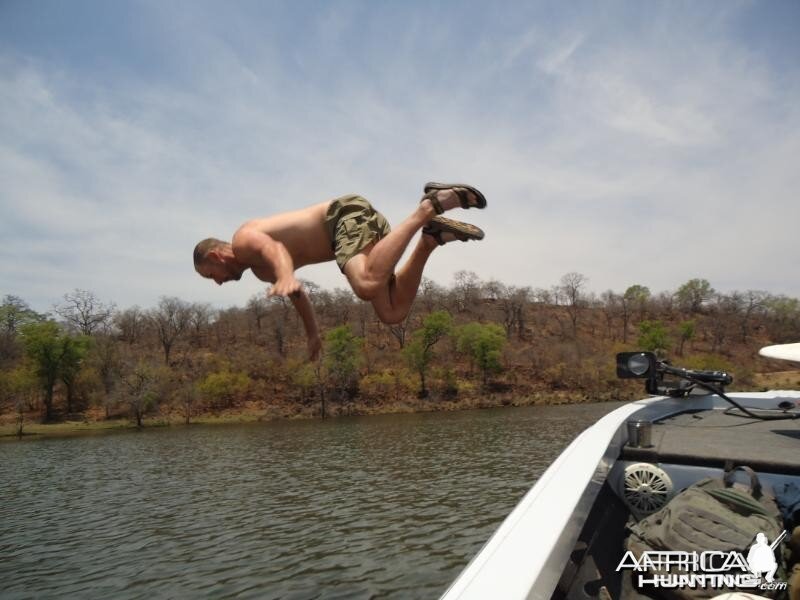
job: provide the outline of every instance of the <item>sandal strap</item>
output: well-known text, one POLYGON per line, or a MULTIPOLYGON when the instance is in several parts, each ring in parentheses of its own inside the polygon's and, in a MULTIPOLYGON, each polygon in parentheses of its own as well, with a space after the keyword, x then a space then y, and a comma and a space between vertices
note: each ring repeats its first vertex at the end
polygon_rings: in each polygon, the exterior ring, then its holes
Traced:
POLYGON ((422 229, 422 233, 429 235, 435 239, 439 246, 446 245, 442 237, 443 232, 440 228, 429 225, 427 225, 422 229))
POLYGON ((422 201, 428 199, 431 203, 437 215, 439 215, 445 212, 442 206, 437 197, 438 190, 432 190, 423 195, 422 201))
POLYGON ((424 192, 429 193, 433 191, 452 190, 457 194, 461 207, 465 209, 472 208, 476 208, 481 209, 486 207, 486 200, 482 193, 474 187, 464 183, 449 183, 427 182, 424 187, 424 192), (474 199, 470 197, 470 194, 474 195, 474 199))
POLYGON ((470 204, 469 193, 466 189, 457 187, 452 189, 457 195, 459 199, 462 208, 467 209, 477 206, 474 204, 470 204))

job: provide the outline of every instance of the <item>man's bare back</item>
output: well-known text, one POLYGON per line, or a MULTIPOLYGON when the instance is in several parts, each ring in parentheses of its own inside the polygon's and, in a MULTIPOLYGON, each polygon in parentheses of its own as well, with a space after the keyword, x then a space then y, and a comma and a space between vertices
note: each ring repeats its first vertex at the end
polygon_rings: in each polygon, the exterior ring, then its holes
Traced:
POLYGON ((264 282, 275 283, 275 275, 273 265, 253 257, 253 253, 249 252, 245 242, 252 238, 246 234, 256 231, 267 235, 275 241, 283 244, 292 259, 295 269, 308 265, 331 261, 334 257, 332 244, 324 225, 325 215, 331 201, 325 201, 302 209, 247 221, 235 233, 232 240, 233 251, 237 258, 248 264, 255 275, 264 282))

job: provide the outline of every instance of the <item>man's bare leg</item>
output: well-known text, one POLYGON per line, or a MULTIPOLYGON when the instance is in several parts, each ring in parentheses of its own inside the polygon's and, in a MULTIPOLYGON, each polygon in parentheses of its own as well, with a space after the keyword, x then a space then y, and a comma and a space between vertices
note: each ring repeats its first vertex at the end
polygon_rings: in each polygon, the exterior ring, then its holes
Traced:
MULTIPOLYGON (((345 266, 345 273, 354 291, 359 298, 370 301, 387 286, 402 255, 414 235, 434 217, 436 213, 430 201, 425 199, 410 216, 366 252, 354 257, 345 266)), ((460 206, 460 200, 453 190, 443 190, 438 193, 437 198, 445 211, 460 206)), ((423 267, 432 248, 421 259, 422 255, 409 259, 409 263, 421 261, 423 267)), ((416 252, 421 251, 418 244, 416 252)))
POLYGON ((438 247, 438 243, 431 236, 423 234, 415 247, 406 263, 395 273, 395 277, 390 279, 387 285, 372 299, 372 303, 378 317, 385 323, 393 324, 401 322, 407 316, 416 297, 426 263, 434 249, 438 247))
MULTIPOLYGON (((426 263, 431 254, 440 244, 430 235, 423 234, 406 263, 382 286, 378 290, 370 300, 379 319, 386 324, 393 324, 401 322, 406 318, 416 297, 426 263)), ((453 233, 440 233, 445 243, 458 240, 453 233)), ((366 256, 360 255, 351 260, 366 260, 366 256)))

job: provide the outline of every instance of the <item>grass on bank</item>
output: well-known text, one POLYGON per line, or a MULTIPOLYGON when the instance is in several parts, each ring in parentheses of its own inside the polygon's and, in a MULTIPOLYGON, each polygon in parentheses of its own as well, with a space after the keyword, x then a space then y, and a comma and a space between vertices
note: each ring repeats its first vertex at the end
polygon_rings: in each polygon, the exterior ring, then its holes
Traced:
MULTIPOLYGON (((468 410, 513 406, 524 406, 554 404, 577 404, 595 401, 610 401, 618 398, 592 398, 583 394, 560 390, 547 392, 543 391, 514 397, 504 394, 471 397, 452 400, 438 400, 434 402, 412 398, 383 402, 327 403, 326 412, 327 417, 350 416, 366 416, 384 414, 395 414, 468 410)), ((97 413, 83 420, 70 420, 48 423, 39 423, 33 415, 27 414, 23 422, 22 435, 18 435, 18 424, 7 417, 0 425, 0 442, 21 439, 37 439, 97 434, 137 430, 135 420, 123 417, 108 419, 103 418, 97 413)), ((242 424, 278 420, 320 418, 320 405, 266 406, 252 403, 233 411, 221 413, 200 413, 192 416, 190 425, 242 424)), ((143 429, 186 426, 185 417, 177 412, 145 417, 143 429)))
POLYGON ((793 390, 800 389, 800 370, 792 370, 788 371, 784 371, 764 373, 758 373, 754 374, 754 384, 764 390, 793 390))
MULTIPOLYGON (((346 407, 333 405, 328 407, 328 415, 332 417, 343 415, 371 415, 392 413, 467 410, 505 406, 519 406, 543 404, 574 404, 593 401, 590 397, 563 391, 538 392, 513 398, 504 395, 492 398, 480 397, 450 401, 439 401, 434 404, 427 404, 417 399, 376 404, 365 404, 357 403, 346 407)), ((26 416, 23 425, 22 436, 18 436, 18 425, 10 421, 0 424, 0 442, 22 439, 38 439, 132 431, 137 429, 135 422, 126 418, 73 420, 50 423, 40 423, 26 416)), ((284 419, 296 419, 319 418, 318 406, 270 407, 251 405, 239 410, 218 414, 201 413, 191 418, 191 425, 206 425, 251 423, 284 419)), ((800 370, 764 373, 754 373, 751 389, 761 390, 800 389, 800 370)), ((145 429, 160 427, 177 427, 186 426, 185 419, 182 415, 174 413, 166 415, 158 415, 145 418, 145 429)), ((643 393, 636 392, 629 396, 627 392, 620 400, 639 398, 643 393)), ((607 397, 604 401, 618 399, 607 397)))
MULTIPOLYGON (((28 420, 24 421, 21 437, 18 432, 18 425, 14 423, 0 424, 0 441, 21 439, 32 439, 48 437, 69 437, 83 435, 138 430, 135 421, 128 419, 120 419, 81 421, 68 421, 48 423, 41 423, 28 420)), ((200 415, 192 419, 190 425, 210 425, 219 424, 250 423, 264 420, 263 415, 241 413, 239 414, 213 415, 200 415)), ((177 417, 153 417, 145 419, 144 429, 148 429, 160 427, 174 427, 186 426, 185 419, 177 417)))

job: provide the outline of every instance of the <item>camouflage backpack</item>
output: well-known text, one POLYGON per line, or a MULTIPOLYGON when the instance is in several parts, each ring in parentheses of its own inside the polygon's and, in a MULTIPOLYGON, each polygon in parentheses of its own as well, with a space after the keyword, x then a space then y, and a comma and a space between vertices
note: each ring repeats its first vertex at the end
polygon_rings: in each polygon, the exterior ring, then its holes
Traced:
MULTIPOLYGON (((646 552, 666 551, 701 552, 707 551, 738 552, 746 556, 758 533, 764 533, 770 541, 777 539, 783 531, 781 514, 774 497, 763 490, 754 471, 747 466, 727 469, 724 479, 707 478, 687 488, 677 495, 662 509, 631 526, 626 548, 638 559, 646 552), (750 477, 750 486, 734 483, 735 470, 745 471, 750 477)), ((709 589, 687 587, 656 590, 660 597, 685 599, 709 598, 735 589, 720 587, 709 589)), ((649 569, 648 576, 662 575, 689 574, 675 567, 668 569, 649 569)), ((746 590, 759 595, 764 592, 752 589, 746 590)))

